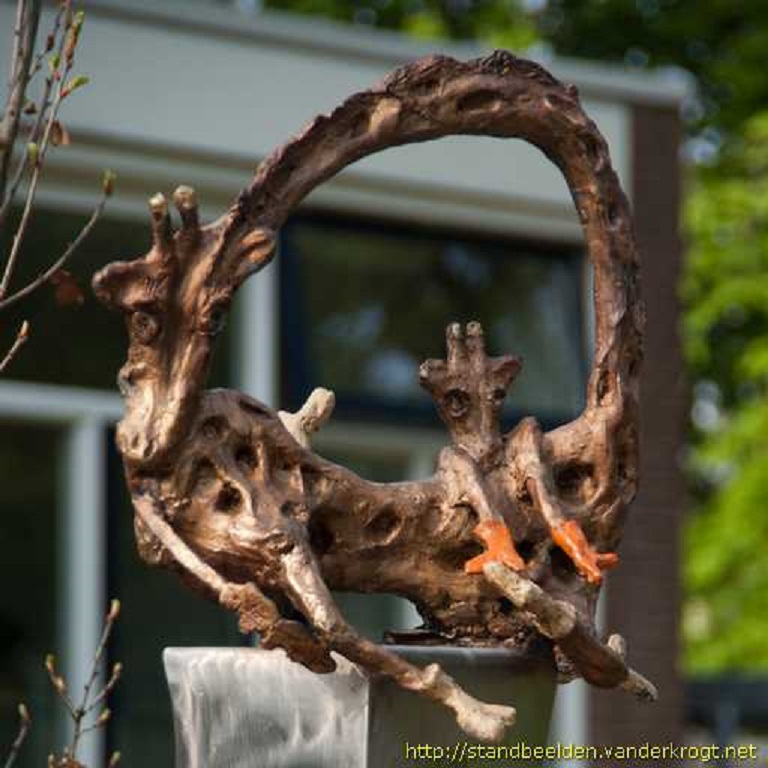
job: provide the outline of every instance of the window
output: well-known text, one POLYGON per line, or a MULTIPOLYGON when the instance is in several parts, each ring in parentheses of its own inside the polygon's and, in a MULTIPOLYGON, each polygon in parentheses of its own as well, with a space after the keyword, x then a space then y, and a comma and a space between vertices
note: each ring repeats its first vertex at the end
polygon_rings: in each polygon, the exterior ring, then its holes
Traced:
POLYGON ((508 242, 378 225, 352 224, 329 218, 302 217, 293 220, 285 229, 281 258, 281 319, 283 400, 297 407, 315 385, 327 386, 337 393, 337 415, 365 420, 408 416, 408 423, 433 424, 435 417, 430 398, 418 385, 418 366, 427 357, 445 357, 444 328, 451 322, 482 321, 491 354, 511 353, 524 358, 523 371, 511 389, 508 408, 509 419, 530 413, 550 424, 571 418, 582 407, 587 369, 584 351, 582 311, 583 260, 579 250, 562 246, 549 248, 522 242, 508 242))
MULTIPOLYGON (((337 398, 335 418, 314 440, 319 452, 370 479, 385 483, 430 475, 441 433, 417 440, 418 427, 440 427, 430 397, 418 385, 418 366, 426 357, 445 357, 444 328, 453 321, 481 320, 491 354, 513 353, 524 358, 523 372, 513 386, 505 419, 510 422, 531 412, 548 425, 570 418, 581 408, 587 371, 582 330, 583 259, 578 248, 548 248, 523 242, 509 242, 312 216, 295 218, 283 229, 280 260, 281 406, 297 408, 315 385, 333 388, 337 398), (381 450, 382 421, 396 422, 400 438, 385 451, 381 450), (345 420, 366 424, 354 437, 333 434, 345 420)), ((416 611, 404 600, 385 595, 338 594, 335 599, 349 620, 371 639, 380 640, 387 629, 407 629, 420 624, 416 611)))
POLYGON ((60 567, 60 534, 57 515, 59 505, 57 475, 61 429, 16 423, 3 420, 0 424, 0 537, 3 543, 3 556, 0 562, 0 583, 4 584, 0 596, 0 741, 4 755, 15 736, 18 723, 17 704, 23 700, 28 706, 34 723, 18 761, 20 767, 45 764, 46 756, 59 743, 58 730, 63 718, 62 706, 52 690, 43 664, 47 653, 54 651, 57 645, 58 602, 57 572, 60 567))
MULTIPOLYGON (((31 322, 30 340, 5 373, 6 378, 62 385, 97 388, 114 392, 117 373, 126 359, 127 339, 122 318, 99 303, 90 288, 91 277, 97 270, 116 260, 130 260, 145 254, 150 246, 150 230, 148 222, 105 217, 97 225, 66 267, 76 278, 82 291, 82 303, 61 305, 56 299, 53 287, 45 286, 4 313, 0 336, 0 349, 8 350, 23 318, 31 322)), ((27 235, 11 289, 24 286, 57 258, 84 225, 87 215, 37 208, 27 235)), ((214 359, 211 386, 219 386, 228 379, 230 363, 229 337, 225 330, 225 337, 220 339, 214 359)), ((8 242, 0 239, 0 253, 8 253, 8 242)), ((15 229, 12 221, 3 233, 7 239, 15 229)))

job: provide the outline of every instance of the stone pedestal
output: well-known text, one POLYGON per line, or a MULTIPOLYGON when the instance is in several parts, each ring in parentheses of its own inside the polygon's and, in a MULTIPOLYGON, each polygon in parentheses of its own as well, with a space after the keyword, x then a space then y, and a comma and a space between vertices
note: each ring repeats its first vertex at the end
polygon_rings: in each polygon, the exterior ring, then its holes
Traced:
MULTIPOLYGON (((420 745, 441 746, 452 752, 454 744, 475 744, 458 727, 448 710, 400 688, 387 679, 368 680, 352 663, 337 655, 338 671, 328 675, 317 675, 290 661, 283 652, 244 648, 167 648, 163 656, 173 704, 177 768, 398 768, 422 763, 409 748, 420 745)), ((548 660, 528 658, 509 650, 436 647, 390 646, 393 651, 421 666, 436 661, 470 693, 485 702, 511 704, 518 709, 518 723, 508 733, 506 743, 542 744, 546 742, 555 688, 554 669, 548 660)), ((459 766, 466 764, 456 759, 449 764, 459 766)))

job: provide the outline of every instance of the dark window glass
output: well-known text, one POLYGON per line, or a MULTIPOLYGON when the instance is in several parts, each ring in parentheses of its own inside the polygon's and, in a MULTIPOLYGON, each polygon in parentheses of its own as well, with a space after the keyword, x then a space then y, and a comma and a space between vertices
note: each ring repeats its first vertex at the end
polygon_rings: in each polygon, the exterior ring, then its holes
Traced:
POLYGON ((430 399, 418 386, 418 365, 428 357, 444 357, 444 328, 451 322, 482 321, 490 353, 511 353, 524 358, 524 369, 513 386, 509 400, 510 413, 524 412, 555 419, 571 417, 582 406, 586 373, 582 327, 582 260, 580 252, 563 247, 547 249, 529 244, 462 238, 372 226, 352 226, 325 219, 295 219, 285 230, 282 253, 282 321, 284 394, 295 406, 313 386, 324 385, 336 391, 342 416, 345 409, 367 406, 431 411, 430 399))
MULTIPOLYGON (((119 314, 109 310, 97 301, 90 288, 91 275, 112 261, 133 259, 146 253, 150 244, 149 216, 145 221, 132 221, 106 217, 101 220, 66 267, 77 279, 83 295, 83 303, 64 305, 56 301, 54 289, 47 285, 5 312, 0 330, 0 350, 8 349, 22 320, 27 318, 31 324, 30 340, 7 370, 5 376, 11 379, 114 390, 117 372, 126 359, 127 341, 123 320, 119 314)), ((87 215, 38 208, 34 212, 12 285, 12 291, 25 285, 51 264, 81 230, 87 215)), ((229 372, 228 337, 225 332, 214 360, 212 384, 217 387, 227 381, 229 372)), ((16 219, 0 235, 0 253, 7 254, 16 219)))
POLYGON ((33 719, 33 726, 16 764, 20 768, 45 765, 48 753, 58 748, 58 725, 63 719, 62 705, 52 691, 44 667, 46 654, 56 650, 57 602, 56 577, 58 564, 57 541, 57 467, 59 443, 59 430, 3 421, 0 425, 0 537, 3 553, 0 563, 0 652, 0 755, 5 756, 16 734, 18 722, 17 706, 22 700, 28 705, 33 719))

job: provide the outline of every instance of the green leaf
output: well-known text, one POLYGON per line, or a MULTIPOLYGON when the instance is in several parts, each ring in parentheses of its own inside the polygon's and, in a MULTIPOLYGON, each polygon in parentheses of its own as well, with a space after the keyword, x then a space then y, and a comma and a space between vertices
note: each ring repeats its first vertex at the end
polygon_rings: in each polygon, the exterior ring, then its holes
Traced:
POLYGON ((39 158, 39 147, 37 143, 33 142, 29 142, 27 145, 27 155, 28 161, 30 166, 34 167, 37 163, 39 158))
POLYGON ((117 174, 110 169, 104 171, 102 182, 102 189, 105 196, 110 196, 113 194, 115 185, 117 178, 117 174))
POLYGON ((86 85, 90 82, 89 76, 79 75, 70 79, 64 88, 62 92, 63 97, 70 95, 73 91, 86 85))

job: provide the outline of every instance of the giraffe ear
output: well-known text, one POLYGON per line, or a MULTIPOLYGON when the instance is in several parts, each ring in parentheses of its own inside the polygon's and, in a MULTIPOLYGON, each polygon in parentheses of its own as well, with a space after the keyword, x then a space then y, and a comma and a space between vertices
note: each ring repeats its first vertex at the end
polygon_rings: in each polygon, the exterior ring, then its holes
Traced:
POLYGON ((236 273, 239 279, 243 280, 268 262, 274 253, 277 239, 276 234, 272 229, 265 227, 258 227, 247 233, 238 243, 233 257, 236 264, 236 273))
POLYGON ((444 361, 435 359, 428 359, 422 363, 419 369, 419 383, 421 387, 431 393, 437 388, 438 382, 444 378, 446 370, 446 366, 444 361))
POLYGON ((496 372, 500 377, 505 387, 509 386, 516 378, 522 369, 523 363, 521 358, 509 355, 505 355, 497 359, 496 364, 496 372))
POLYGON ((105 267, 96 273, 92 280, 92 288, 97 298, 111 309, 125 309, 131 296, 136 293, 135 284, 149 273, 146 263, 142 258, 129 262, 115 262, 105 267))

